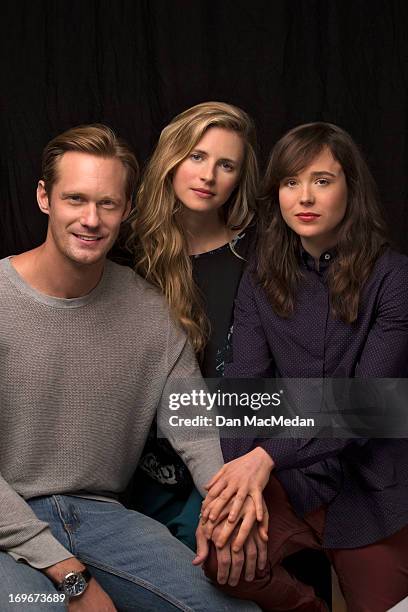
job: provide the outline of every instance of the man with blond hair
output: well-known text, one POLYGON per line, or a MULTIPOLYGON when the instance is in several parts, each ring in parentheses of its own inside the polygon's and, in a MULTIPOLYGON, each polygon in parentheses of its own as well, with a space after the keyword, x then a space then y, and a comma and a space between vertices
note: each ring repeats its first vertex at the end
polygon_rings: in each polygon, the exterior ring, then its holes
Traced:
MULTIPOLYGON (((0 405, 0 610, 60 609, 68 605, 70 611, 155 610, 252 610, 251 604, 229 599, 210 585, 199 569, 191 565, 193 554, 158 523, 121 505, 117 499, 134 471, 153 418, 165 389, 172 379, 200 375, 193 354, 183 333, 172 321, 162 295, 131 271, 105 259, 123 223, 129 213, 138 175, 137 161, 126 145, 105 125, 76 127, 53 139, 44 150, 42 178, 38 183, 37 198, 40 210, 49 217, 46 241, 36 249, 0 261, 0 405)), ((172 441, 183 458, 201 492, 205 483, 222 465, 222 454, 217 440, 172 441)))

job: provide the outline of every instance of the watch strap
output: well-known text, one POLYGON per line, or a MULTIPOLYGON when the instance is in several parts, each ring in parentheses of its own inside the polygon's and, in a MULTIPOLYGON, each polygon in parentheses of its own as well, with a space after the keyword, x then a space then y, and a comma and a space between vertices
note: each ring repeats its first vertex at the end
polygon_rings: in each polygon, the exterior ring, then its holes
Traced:
POLYGON ((85 580, 87 584, 88 584, 92 577, 92 575, 86 566, 85 569, 80 572, 85 580))

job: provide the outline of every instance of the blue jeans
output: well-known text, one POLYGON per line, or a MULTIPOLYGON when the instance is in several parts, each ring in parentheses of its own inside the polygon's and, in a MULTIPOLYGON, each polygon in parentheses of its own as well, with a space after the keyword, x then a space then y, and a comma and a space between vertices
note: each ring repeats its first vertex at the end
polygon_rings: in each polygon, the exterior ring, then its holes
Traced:
MULTIPOLYGON (((114 502, 104 502, 62 495, 54 495, 30 500, 29 504, 39 519, 48 523, 54 536, 76 557, 89 567, 91 573, 110 596, 119 611, 157 612, 182 610, 188 612, 254 611, 259 609, 252 603, 230 598, 219 591, 206 579, 201 569, 191 565, 193 553, 169 533, 166 527, 143 515, 114 502)), ((23 563, 17 563, 8 553, 0 552, 0 610, 17 612, 65 610, 64 604, 50 603, 35 604, 21 603, 10 603, 10 595, 20 593, 57 593, 55 586, 43 573, 23 563)))

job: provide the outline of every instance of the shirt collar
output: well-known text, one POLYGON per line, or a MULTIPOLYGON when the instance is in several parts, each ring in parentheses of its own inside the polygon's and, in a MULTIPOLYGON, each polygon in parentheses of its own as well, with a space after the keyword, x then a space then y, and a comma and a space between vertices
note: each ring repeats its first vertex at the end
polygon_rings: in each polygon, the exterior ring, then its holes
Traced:
POLYGON ((300 255, 303 262, 307 269, 321 273, 327 270, 332 261, 334 260, 337 255, 337 250, 334 248, 324 251, 319 258, 319 265, 317 270, 315 259, 305 250, 300 243, 300 255))

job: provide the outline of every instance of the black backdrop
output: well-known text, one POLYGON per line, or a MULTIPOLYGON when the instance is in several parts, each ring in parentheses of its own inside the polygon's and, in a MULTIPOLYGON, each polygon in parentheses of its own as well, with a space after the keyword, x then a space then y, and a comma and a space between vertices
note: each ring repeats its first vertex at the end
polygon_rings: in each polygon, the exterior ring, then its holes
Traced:
POLYGON ((51 137, 75 124, 105 121, 132 144, 142 164, 150 154, 161 128, 177 113, 198 102, 212 99, 227 101, 243 107, 254 117, 258 128, 261 159, 263 163, 271 146, 286 129, 303 122, 319 120, 333 121, 348 130, 362 147, 379 185, 393 239, 399 248, 408 253, 408 189, 407 96, 408 66, 408 7, 404 0, 138 0, 3 0, 1 7, 1 63, 0 168, 0 257, 36 246, 44 238, 46 218, 38 211, 35 196, 42 148, 51 137))

